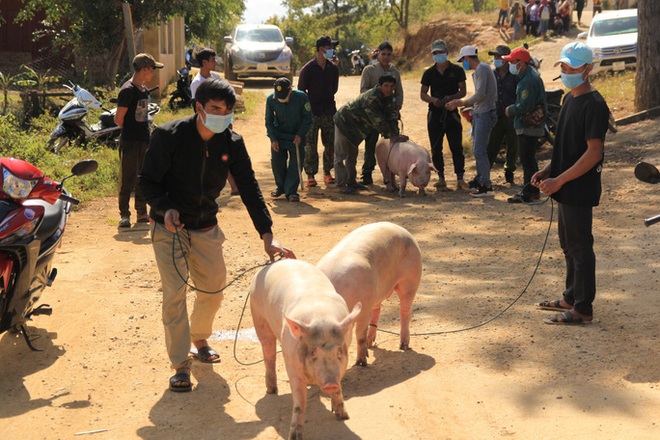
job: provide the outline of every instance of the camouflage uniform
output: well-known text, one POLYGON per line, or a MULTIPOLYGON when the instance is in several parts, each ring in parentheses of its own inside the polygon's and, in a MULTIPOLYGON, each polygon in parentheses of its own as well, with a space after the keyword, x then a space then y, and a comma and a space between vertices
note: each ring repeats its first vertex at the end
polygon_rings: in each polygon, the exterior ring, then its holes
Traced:
POLYGON ((356 166, 358 151, 358 145, 374 130, 381 134, 384 138, 390 138, 399 134, 398 123, 397 125, 398 115, 395 96, 385 97, 382 93, 380 86, 375 86, 374 88, 362 94, 339 109, 334 117, 335 129, 335 152, 334 159, 335 173, 338 186, 349 185, 356 185, 356 166))
POLYGON ((334 149, 334 128, 333 115, 314 115, 312 121, 312 128, 307 132, 305 150, 304 170, 308 176, 313 176, 318 173, 319 165, 319 158, 317 146, 318 144, 318 132, 321 131, 321 139, 324 146, 323 155, 323 167, 324 175, 329 175, 330 171, 333 167, 334 149))

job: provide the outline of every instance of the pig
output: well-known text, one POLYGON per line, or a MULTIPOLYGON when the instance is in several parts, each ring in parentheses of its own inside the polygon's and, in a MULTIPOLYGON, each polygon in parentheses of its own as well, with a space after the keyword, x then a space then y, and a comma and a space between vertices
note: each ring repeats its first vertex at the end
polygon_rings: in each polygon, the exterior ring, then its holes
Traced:
POLYGON ((421 146, 411 141, 391 143, 388 139, 380 139, 376 146, 376 155, 378 164, 383 176, 384 182, 387 186, 387 189, 392 192, 396 191, 397 187, 393 176, 398 175, 400 180, 399 191, 399 197, 404 197, 406 183, 409 178, 412 184, 419 189, 419 195, 425 195, 425 188, 428 184, 431 176, 431 171, 437 171, 432 162, 428 151, 421 146))
POLYGON ((297 260, 283 260, 266 267, 257 274, 250 287, 250 305, 256 333, 261 344, 266 371, 266 391, 269 395, 278 393, 275 363, 276 359, 276 341, 280 342, 292 393, 293 405, 289 439, 302 439, 307 399, 307 384, 318 385, 323 393, 330 395, 332 410, 338 420, 350 418, 344 407, 341 380, 346 372, 348 361, 348 351, 351 341, 353 324, 361 310, 361 304, 355 303, 350 313, 345 301, 335 290, 332 284, 320 270, 311 264, 297 260))
POLYGON ((382 301, 396 291, 400 305, 400 350, 408 349, 410 336, 409 327, 412 303, 421 280, 422 266, 421 253, 415 238, 404 228, 389 222, 378 222, 359 227, 347 235, 318 262, 317 266, 330 280, 339 294, 345 299, 348 307, 361 303, 362 310, 356 321, 355 328, 357 344, 357 365, 367 366, 368 348, 374 345, 382 301))

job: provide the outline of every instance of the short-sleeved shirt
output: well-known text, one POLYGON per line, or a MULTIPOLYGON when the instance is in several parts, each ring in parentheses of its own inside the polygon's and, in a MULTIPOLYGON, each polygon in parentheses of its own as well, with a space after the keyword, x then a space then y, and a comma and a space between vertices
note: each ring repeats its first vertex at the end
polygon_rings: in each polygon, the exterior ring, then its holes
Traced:
POLYGON ((124 118, 121 134, 121 139, 131 141, 149 141, 150 135, 148 120, 148 113, 149 93, 147 88, 143 86, 137 86, 129 80, 123 84, 118 96, 117 107, 125 107, 128 109, 124 118))
POLYGON ((303 66, 299 73, 298 89, 307 93, 310 102, 313 116, 333 116, 337 111, 335 99, 335 95, 338 90, 339 82, 339 71, 337 65, 327 60, 323 69, 320 65, 315 57, 303 66))
POLYGON ((217 73, 211 72, 210 73, 209 77, 204 77, 199 73, 198 72, 192 81, 190 86, 192 99, 193 97, 194 99, 196 91, 200 84, 206 80, 212 78, 216 79, 220 79, 220 77, 217 73))
MULTIPOLYGON (((448 67, 441 74, 437 69, 435 64, 426 70, 423 74, 421 84, 430 87, 430 96, 441 99, 446 96, 456 94, 459 90, 459 84, 466 82, 466 75, 463 68, 450 62, 448 67)), ((442 108, 435 107, 433 104, 429 103, 429 111, 442 111, 442 108)))
MULTIPOLYGON (((604 143, 607 130, 610 111, 602 95, 598 91, 594 91, 575 97, 569 93, 564 100, 558 120, 555 141, 552 155, 550 176, 555 178, 574 165, 587 150, 587 141, 593 139, 601 139, 604 143)), ((603 157, 592 169, 581 176, 564 184, 560 190, 551 196, 556 201, 567 205, 585 207, 598 205, 601 193, 601 176, 603 157)))

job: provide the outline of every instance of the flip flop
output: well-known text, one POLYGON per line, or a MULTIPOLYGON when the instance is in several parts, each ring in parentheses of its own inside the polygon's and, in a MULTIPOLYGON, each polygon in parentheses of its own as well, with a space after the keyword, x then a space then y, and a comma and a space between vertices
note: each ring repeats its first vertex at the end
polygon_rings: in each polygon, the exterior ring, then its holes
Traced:
POLYGON ((550 301, 543 301, 536 304, 537 307, 544 310, 559 311, 563 311, 570 310, 570 308, 565 308, 560 306, 561 299, 556 299, 558 300, 550 301))
POLYGON ((180 372, 171 377, 169 381, 169 389, 174 392, 188 392, 192 390, 192 384, 190 374, 184 372, 180 372), (181 383, 183 382, 188 384, 186 385, 177 385, 177 383, 181 383))
POLYGON ((207 345, 201 348, 199 348, 197 354, 195 355, 198 360, 205 363, 220 363, 221 361, 219 354, 211 347, 207 345), (214 356, 218 357, 214 359, 210 359, 214 356))
POLYGON ((565 312, 558 314, 553 317, 544 319, 544 323, 548 324, 557 325, 579 325, 590 321, 586 321, 579 317, 574 315, 571 311, 565 311, 565 312))

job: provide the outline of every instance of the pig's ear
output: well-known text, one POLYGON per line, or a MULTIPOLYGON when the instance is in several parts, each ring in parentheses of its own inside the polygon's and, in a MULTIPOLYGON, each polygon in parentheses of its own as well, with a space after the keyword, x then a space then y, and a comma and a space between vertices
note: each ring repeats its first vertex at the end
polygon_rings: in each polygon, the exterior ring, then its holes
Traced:
POLYGON ((437 168, 432 164, 434 163, 429 162, 430 168, 433 171, 438 172, 437 168))
POLYGON ((361 301, 355 304, 352 310, 346 318, 340 323, 340 327, 343 331, 347 331, 345 330, 351 327, 351 326, 362 310, 362 306, 361 301))
POLYGON ((415 163, 411 165, 407 173, 409 175, 411 175, 414 170, 417 166, 417 163, 415 163))
POLYGON ((297 339, 307 334, 308 330, 306 326, 301 322, 297 322, 287 317, 285 317, 286 321, 292 332, 295 338, 297 339))

